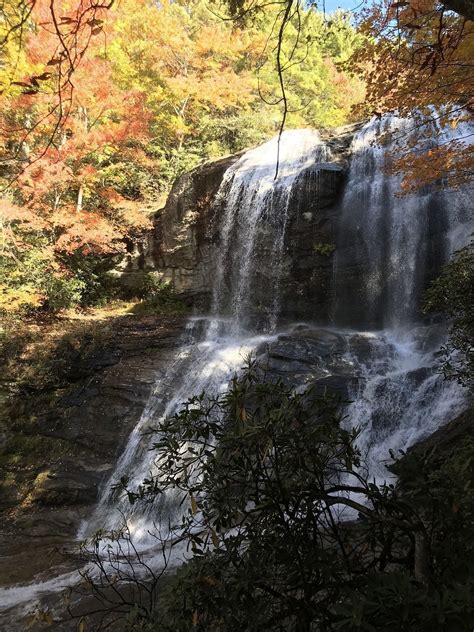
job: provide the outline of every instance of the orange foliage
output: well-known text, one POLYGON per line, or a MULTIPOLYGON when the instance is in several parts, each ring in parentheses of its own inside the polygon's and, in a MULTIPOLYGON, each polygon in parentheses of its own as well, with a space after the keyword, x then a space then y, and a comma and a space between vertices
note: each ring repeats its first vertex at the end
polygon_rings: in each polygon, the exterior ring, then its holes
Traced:
POLYGON ((442 187, 457 188, 464 186, 471 181, 474 170, 474 146, 465 144, 461 141, 452 140, 449 144, 433 147, 421 152, 406 153, 400 156, 395 156, 390 166, 391 172, 402 173, 404 177, 401 183, 403 193, 411 193, 416 191, 421 187, 435 184, 442 187))
MULTIPOLYGON (((449 11, 435 0, 418 0, 396 1, 388 0, 367 9, 362 16, 362 28, 368 36, 368 44, 357 52, 352 61, 352 68, 362 75, 366 83, 366 101, 363 109, 364 113, 379 114, 396 111, 400 115, 414 117, 421 137, 429 135, 434 120, 439 128, 457 125, 460 120, 470 119, 474 110, 474 75, 472 61, 474 57, 474 24, 449 11)), ((441 177, 452 186, 463 186, 472 179, 472 151, 458 138, 437 148, 415 154, 407 144, 401 155, 393 163, 395 170, 405 171, 404 190, 409 191, 423 185, 432 184, 441 177)))
POLYGON ((96 169, 88 159, 94 152, 108 147, 117 152, 131 137, 136 141, 148 139, 150 115, 146 108, 145 94, 137 90, 121 90, 113 80, 110 62, 103 58, 101 46, 90 38, 105 31, 105 8, 100 9, 90 0, 82 0, 69 4, 56 2, 54 8, 48 0, 36 0, 30 19, 31 25, 24 46, 25 64, 29 73, 9 85, 1 95, 0 140, 11 169, 13 189, 20 205, 1 200, 2 217, 13 245, 20 248, 22 243, 21 234, 44 230, 50 235, 56 251, 69 252, 79 249, 85 252, 115 253, 123 248, 123 239, 131 227, 136 230, 150 225, 146 216, 135 209, 132 217, 123 217, 121 196, 102 195, 96 179, 96 169), (82 206, 82 193, 85 187, 95 188, 95 207, 88 209, 82 206), (17 238, 13 239, 12 227, 16 227, 17 238))

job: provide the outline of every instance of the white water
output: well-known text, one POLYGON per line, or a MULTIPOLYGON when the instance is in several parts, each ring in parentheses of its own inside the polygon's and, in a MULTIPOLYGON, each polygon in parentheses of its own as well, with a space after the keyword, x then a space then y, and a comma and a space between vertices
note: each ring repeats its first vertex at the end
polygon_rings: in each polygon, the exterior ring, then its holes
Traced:
MULTIPOLYGON (((360 382, 349 392, 354 402, 347 407, 346 425, 362 427, 359 443, 374 477, 381 481, 386 475, 382 462, 388 458, 388 449, 403 450, 456 415, 464 405, 462 389, 453 384, 445 384, 433 370, 436 342, 429 343, 429 330, 416 328, 416 311, 426 263, 426 247, 432 204, 443 204, 445 200, 427 193, 401 200, 393 198, 399 184, 382 173, 385 150, 373 144, 383 125, 394 129, 400 123, 392 119, 387 123, 370 122, 357 134, 352 145, 354 154, 342 206, 340 250, 351 244, 353 256, 369 260, 368 273, 355 293, 351 293, 338 276, 341 260, 335 265, 336 313, 355 313, 365 330, 378 321, 385 329, 357 334, 367 348, 365 354, 354 348, 354 332, 344 332, 348 345, 343 360, 360 382), (340 297, 341 287, 349 296, 340 297)), ((283 133, 278 178, 275 182, 276 139, 244 154, 226 173, 217 198, 223 208, 211 320, 191 319, 174 364, 165 376, 156 383, 154 391, 89 521, 80 528, 81 538, 99 528, 119 528, 124 516, 137 542, 142 542, 145 549, 150 546, 148 532, 156 522, 164 524, 180 513, 172 497, 153 505, 130 505, 127 499, 111 492, 110 485, 128 474, 131 489, 155 472, 151 446, 155 438, 146 432, 177 411, 186 399, 201 392, 216 393, 225 389, 231 376, 244 364, 245 356, 262 343, 275 340, 280 306, 280 288, 290 194, 306 170, 330 159, 330 153, 315 131, 299 130, 283 133), (271 230, 273 247, 263 252, 261 235, 271 230), (259 319, 255 319, 255 304, 258 303, 259 319)), ((467 196, 450 194, 445 214, 443 258, 463 241, 471 216, 466 205, 467 196)), ((24 601, 61 586, 61 577, 49 583, 0 591, 0 604, 24 601)))
MULTIPOLYGON (((362 360, 354 354, 353 359, 361 383, 349 392, 353 403, 347 407, 347 425, 362 429, 357 443, 365 457, 369 471, 380 483, 389 475, 384 464, 390 460, 389 451, 405 450, 457 416, 465 406, 465 393, 456 383, 446 382, 436 371, 436 353, 445 338, 432 328, 419 326, 421 293, 433 271, 447 261, 452 253, 466 244, 474 230, 474 211, 469 191, 420 191, 417 195, 399 196, 401 177, 384 172, 386 157, 394 146, 377 144, 377 139, 387 133, 391 139, 415 140, 416 136, 412 121, 395 117, 369 121, 354 137, 351 150, 352 162, 342 203, 338 244, 334 267, 334 321, 336 325, 374 327, 374 331, 359 334, 365 339, 369 350, 362 360), (358 273, 358 283, 354 284, 348 270, 355 265, 358 273)), ((451 140, 471 141, 468 126, 464 124, 455 130, 447 129, 432 136, 442 143, 451 140)), ((423 144, 434 142, 426 139, 423 144)))
MULTIPOLYGON (((276 327, 280 305, 280 286, 282 262, 290 196, 302 173, 330 159, 330 152, 316 131, 303 129, 284 132, 281 137, 278 176, 275 181, 277 148, 277 137, 246 153, 226 172, 217 197, 225 199, 224 212, 220 227, 220 242, 213 296, 213 314, 228 313, 232 316, 228 334, 239 335, 252 325, 251 319, 258 305, 259 327, 272 332, 276 327), (272 246, 269 251, 261 252, 267 246, 262 244, 261 237, 268 231, 272 233, 272 246)), ((214 336, 212 329, 208 335, 214 336)))
MULTIPOLYGON (((454 250, 463 246, 474 229, 473 218, 472 191, 444 191, 422 190, 415 195, 396 196, 401 190, 401 176, 384 173, 387 155, 396 148, 396 141, 384 145, 377 144, 377 139, 387 134, 390 138, 416 143, 418 132, 412 120, 393 117, 372 120, 355 135, 351 150, 352 158, 350 172, 342 203, 339 234, 334 269, 334 320, 336 324, 352 327, 359 324, 366 327, 404 330, 419 319, 420 295, 433 268, 446 261, 454 250), (357 269, 357 284, 347 272, 351 266, 357 269)), ((464 124, 455 130, 444 130, 438 138, 440 143, 465 137, 467 143, 471 138, 464 124)), ((427 139, 417 145, 433 144, 433 140, 427 139)))
POLYGON ((357 427, 361 431, 357 441, 369 473, 379 484, 391 477, 384 464, 391 461, 390 452, 406 451, 410 446, 427 437, 445 423, 455 418, 465 407, 465 393, 455 382, 447 382, 435 370, 436 359, 434 353, 438 346, 427 343, 430 333, 429 328, 420 327, 402 332, 399 330, 357 334, 365 340, 368 350, 367 356, 360 359, 349 349, 349 357, 356 365, 360 383, 351 389, 349 395, 352 402, 346 409, 346 424, 350 427, 357 427))
MULTIPOLYGON (((178 509, 170 497, 165 504, 161 499, 158 503, 145 505, 138 503, 132 506, 126 496, 110 491, 110 483, 119 481, 122 476, 129 476, 129 489, 136 489, 146 477, 157 475, 153 452, 150 448, 156 439, 156 432, 151 432, 162 420, 175 414, 192 395, 207 394, 217 394, 225 390, 231 378, 245 363, 247 356, 261 343, 270 340, 271 336, 259 335, 247 337, 225 336, 211 338, 207 335, 203 340, 193 339, 193 330, 197 324, 208 324, 204 319, 190 320, 187 333, 188 342, 183 344, 173 365, 162 380, 157 383, 139 422, 132 433, 127 446, 118 463, 111 481, 106 485, 92 518, 81 527, 80 536, 86 536, 96 529, 103 528, 108 530, 121 528, 125 516, 131 533, 137 540, 150 541, 148 530, 153 528, 153 523, 159 520, 159 513, 164 514, 164 522, 177 516, 178 509)), ((229 323, 212 319, 209 329, 216 331, 218 324, 228 327, 229 323)))

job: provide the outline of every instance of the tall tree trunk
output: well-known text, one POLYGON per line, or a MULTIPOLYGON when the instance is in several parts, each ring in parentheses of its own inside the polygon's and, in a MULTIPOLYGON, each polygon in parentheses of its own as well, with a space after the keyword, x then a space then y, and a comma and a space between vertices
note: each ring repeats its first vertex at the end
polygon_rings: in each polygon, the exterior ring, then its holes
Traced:
POLYGON ((415 548, 414 571, 415 579, 426 586, 431 585, 431 568, 429 556, 428 545, 426 539, 426 533, 420 530, 415 533, 415 548))
POLYGON ((79 212, 82 210, 83 198, 83 185, 81 184, 79 188, 78 193, 77 200, 76 211, 79 212))

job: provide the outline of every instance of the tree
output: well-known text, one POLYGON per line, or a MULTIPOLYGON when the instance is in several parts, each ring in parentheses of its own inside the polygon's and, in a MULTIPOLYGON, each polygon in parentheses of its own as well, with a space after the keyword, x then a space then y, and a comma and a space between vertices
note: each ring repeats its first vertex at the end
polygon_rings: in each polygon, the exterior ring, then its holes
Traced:
POLYGON ((412 118, 414 130, 418 130, 419 137, 429 141, 414 148, 416 134, 409 139, 399 138, 399 150, 394 157, 393 170, 403 172, 405 176, 403 186, 406 191, 441 182, 452 188, 471 184, 474 164, 474 151, 469 139, 471 133, 468 124, 472 119, 474 75, 472 68, 472 56, 474 44, 474 22, 469 21, 469 11, 455 15, 457 3, 440 3, 433 0, 408 0, 410 1, 381 3, 367 9, 360 16, 360 28, 367 37, 367 45, 357 50, 350 62, 351 68, 362 76, 366 85, 366 99, 362 109, 367 113, 379 115, 390 111, 412 118), (457 130, 450 138, 443 137, 445 128, 457 130))
POLYGON ((22 0, 18 2, 8 0, 0 7, 0 53, 3 69, 0 78, 2 95, 19 93, 28 97, 31 104, 38 97, 47 104, 43 116, 34 122, 28 121, 17 129, 21 139, 16 146, 16 155, 30 152, 29 139, 32 133, 40 130, 48 136, 44 148, 44 152, 57 140, 56 136, 62 133, 74 96, 74 75, 80 66, 92 40, 102 32, 107 12, 113 4, 113 0, 104 3, 93 0, 80 0, 68 6, 53 0, 22 0), (25 63, 24 56, 25 43, 30 45, 30 63, 25 63))
POLYGON ((73 18, 69 13, 62 14, 60 32, 67 26, 69 36, 74 38, 75 56, 68 67, 68 80, 58 88, 67 54, 63 51, 58 58, 48 58, 55 49, 58 32, 48 26, 55 8, 38 1, 31 8, 19 46, 20 68, 16 67, 16 57, 11 55, 5 67, 2 103, 0 142, 2 147, 3 167, 0 180, 4 193, 0 206, 2 226, 2 273, 0 309, 10 311, 47 306, 55 309, 83 302, 92 295, 90 287, 97 271, 111 268, 93 257, 121 253, 124 249, 124 239, 134 236, 150 225, 143 205, 134 204, 136 197, 116 186, 111 187, 99 168, 117 152, 123 159, 128 155, 147 172, 150 168, 139 147, 130 147, 131 139, 136 145, 148 139, 148 116, 141 91, 123 91, 113 82, 110 62, 102 55, 102 47, 88 41, 81 44, 86 31, 92 29, 103 31, 103 21, 88 14, 86 3, 80 4, 85 15, 73 18), (95 22, 81 27, 73 20, 87 20, 95 22), (16 72, 23 72, 22 81, 12 81, 16 72), (30 75, 36 77, 33 88, 27 85, 30 75), (38 75, 44 63, 49 71, 38 75), (84 273, 85 269, 92 273, 90 279, 84 273), (68 84, 67 100, 63 89, 68 84), (58 97, 62 102, 58 111, 58 97))
MULTIPOLYGON (((463 186, 471 182, 474 164, 473 146, 469 141, 471 131, 463 124, 471 120, 474 75, 472 71, 472 53, 474 42, 474 27, 471 1, 438 3, 434 0, 418 0, 396 1, 388 0, 369 5, 357 15, 358 32, 364 44, 357 47, 343 66, 348 74, 354 73, 362 79, 366 87, 365 101, 356 105, 355 116, 364 117, 394 112, 412 118, 414 128, 424 140, 434 137, 434 143, 425 142, 423 147, 416 146, 415 134, 410 133, 409 138, 397 137, 399 152, 393 159, 392 170, 405 173, 404 190, 411 191, 425 185, 448 181, 449 186, 463 186), (447 126, 460 130, 455 139, 443 139, 443 131, 447 126)), ((285 125, 291 108, 290 101, 292 91, 290 70, 305 57, 306 40, 302 35, 301 6, 297 0, 282 0, 269 3, 249 2, 226 2, 229 10, 236 20, 256 20, 260 11, 275 16, 268 30, 269 38, 274 44, 270 49, 279 80, 278 93, 273 102, 282 108, 281 130, 285 125), (284 42, 296 24, 296 36, 292 35, 294 46, 285 54, 284 42)))
POLYGON ((474 243, 472 242, 467 246, 453 254, 453 260, 446 265, 438 278, 433 281, 425 294, 424 303, 424 309, 431 312, 436 311, 443 313, 448 320, 450 326, 448 343, 443 347, 442 369, 445 376, 450 379, 454 379, 463 385, 472 388, 474 384, 474 243))
MULTIPOLYGON (((157 514, 166 506, 169 510, 160 520, 169 544, 187 543, 189 561, 178 570, 175 578, 158 585, 159 607, 138 623, 152 630, 180 631, 301 630, 352 631, 383 629, 390 632, 447 630, 468 631, 474 616, 473 584, 468 561, 473 559, 472 528, 473 494, 462 472, 474 483, 469 451, 452 468, 448 479, 437 468, 435 474, 418 463, 411 488, 402 491, 393 485, 378 485, 370 480, 355 444, 357 431, 343 429, 339 401, 318 395, 310 390, 297 394, 282 383, 268 381, 260 368, 252 361, 242 375, 235 377, 226 393, 216 397, 202 394, 189 400, 180 413, 160 426, 156 445, 158 474, 145 480, 139 489, 129 489, 126 478, 118 486, 134 504, 153 502, 157 514), (448 543, 443 535, 446 524, 457 529, 456 540, 448 543), (167 516, 177 516, 167 530, 167 516)), ((92 540, 98 566, 103 553, 111 550, 105 533, 92 540)), ((119 574, 122 590, 126 590, 127 576, 119 574)), ((88 580, 95 584, 93 571, 88 580)), ((120 537, 127 542, 126 530, 120 537)))

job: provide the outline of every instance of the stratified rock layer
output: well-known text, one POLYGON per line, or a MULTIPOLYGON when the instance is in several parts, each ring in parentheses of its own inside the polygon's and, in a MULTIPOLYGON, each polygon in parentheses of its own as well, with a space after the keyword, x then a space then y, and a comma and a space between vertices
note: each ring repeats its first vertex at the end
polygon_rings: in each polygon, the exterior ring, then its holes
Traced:
MULTIPOLYGON (((169 281, 180 296, 192 302, 195 308, 205 311, 210 308, 217 261, 216 256, 219 245, 220 224, 226 200, 224 196, 217 196, 225 171, 239 158, 240 154, 204 164, 177 179, 164 208, 156 214, 154 231, 140 247, 137 252, 131 253, 121 267, 122 282, 131 286, 147 271, 157 271, 164 281, 169 281)), ((310 167, 301 174, 289 200, 288 217, 282 266, 280 315, 283 319, 306 318, 327 320, 332 302, 332 259, 337 237, 339 202, 344 186, 349 156, 348 150, 356 126, 348 126, 328 133, 325 140, 333 155, 333 161, 310 167)), ((257 238, 259 246, 257 256, 261 257, 260 273, 255 294, 264 304, 269 287, 265 254, 274 244, 274 229, 269 221, 259 226, 257 238)))
MULTIPOLYGON (((74 540, 81 520, 89 514, 97 499, 100 486, 106 484, 131 432, 139 419, 157 378, 164 374, 173 360, 183 328, 183 319, 129 316, 114 318, 109 339, 82 366, 70 368, 71 382, 59 399, 53 393, 42 392, 43 404, 22 402, 22 410, 12 429, 18 444, 28 446, 28 436, 43 437, 48 449, 30 456, 22 468, 20 451, 15 481, 9 481, 8 492, 1 499, 2 522, 0 536, 0 555, 3 561, 0 572, 0 586, 31 581, 33 577, 50 577, 50 568, 55 567, 55 573, 59 573, 62 566, 70 564, 61 552, 62 547, 69 547, 74 540)), ((7 474, 0 461, 0 475, 7 474)))

